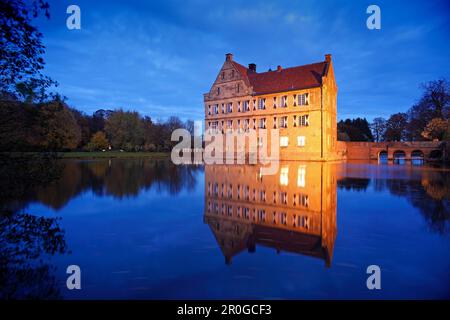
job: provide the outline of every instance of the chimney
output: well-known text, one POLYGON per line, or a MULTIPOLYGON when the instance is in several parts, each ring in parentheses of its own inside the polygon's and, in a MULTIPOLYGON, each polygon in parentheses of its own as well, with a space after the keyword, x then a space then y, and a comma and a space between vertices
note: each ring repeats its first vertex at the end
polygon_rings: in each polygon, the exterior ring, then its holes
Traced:
POLYGON ((256 72, 256 64, 252 63, 251 62, 248 66, 248 69, 253 72, 256 72))
POLYGON ((282 66, 280 65, 278 65, 277 68, 277 72, 280 72, 282 70, 282 66))
POLYGON ((331 54, 325 54, 325 61, 327 62, 331 62, 331 54))
POLYGON ((227 53, 226 56, 226 61, 233 61, 233 54, 231 53, 227 53))

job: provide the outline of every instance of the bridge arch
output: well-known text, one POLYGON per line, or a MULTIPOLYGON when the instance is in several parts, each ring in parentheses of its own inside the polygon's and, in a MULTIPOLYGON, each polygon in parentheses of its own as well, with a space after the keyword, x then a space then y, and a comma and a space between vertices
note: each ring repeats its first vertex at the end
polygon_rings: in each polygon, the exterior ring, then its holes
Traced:
POLYGON ((405 151, 401 150, 395 150, 393 154, 393 160, 394 164, 404 164, 406 160, 406 155, 405 151))
POLYGON ((388 162, 388 152, 385 150, 381 150, 378 154, 378 163, 383 163, 383 164, 388 162))
POLYGON ((424 163, 425 156, 423 151, 416 149, 418 150, 413 150, 411 153, 411 161, 413 165, 420 165, 424 163))

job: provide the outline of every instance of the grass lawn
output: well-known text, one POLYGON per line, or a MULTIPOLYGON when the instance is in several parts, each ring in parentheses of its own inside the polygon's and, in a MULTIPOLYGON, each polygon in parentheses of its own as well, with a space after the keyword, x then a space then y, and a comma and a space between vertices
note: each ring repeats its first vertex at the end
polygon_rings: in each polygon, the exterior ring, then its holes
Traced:
POLYGON ((164 159, 170 157, 170 153, 166 152, 129 152, 111 151, 107 151, 103 152, 99 151, 97 152, 59 152, 57 155, 63 158, 83 158, 87 159, 104 158, 145 158, 160 159, 164 159))

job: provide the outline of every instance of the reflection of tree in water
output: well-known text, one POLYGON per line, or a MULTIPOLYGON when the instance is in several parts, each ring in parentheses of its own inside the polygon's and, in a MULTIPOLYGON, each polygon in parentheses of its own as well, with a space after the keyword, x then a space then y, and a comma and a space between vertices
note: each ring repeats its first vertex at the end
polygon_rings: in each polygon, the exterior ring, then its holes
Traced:
POLYGON ((423 173, 421 180, 388 179, 389 180, 375 180, 375 190, 381 190, 386 188, 394 195, 404 197, 415 207, 419 209, 422 214, 425 218, 431 229, 441 234, 448 234, 450 230, 450 173, 441 171, 431 171, 423 173))
POLYGON ((119 199, 138 196, 143 191, 155 186, 156 192, 168 192, 173 195, 177 194, 184 189, 191 190, 197 185, 196 174, 203 167, 197 166, 177 166, 169 161, 159 161, 143 159, 115 159, 113 160, 87 161, 61 161, 57 164, 64 167, 59 178, 43 188, 36 188, 35 193, 29 195, 27 201, 39 201, 57 210, 62 208, 69 200, 83 192, 90 190, 98 196, 110 195, 119 199))
POLYGON ((339 189, 351 190, 356 191, 366 191, 366 190, 370 183, 370 179, 364 178, 351 178, 348 177, 340 179, 337 182, 339 189))
POLYGON ((53 274, 55 268, 49 265, 45 256, 49 257, 58 253, 63 254, 66 250, 66 245, 64 237, 64 233, 61 229, 56 218, 37 217, 32 215, 20 213, 12 213, 14 214, 0 216, 0 241, 1 245, 0 254, 0 299, 23 299, 50 298, 54 299, 60 297, 56 280, 53 274))
POLYGON ((28 199, 33 196, 35 188, 49 183, 54 179, 58 178, 61 169, 55 162, 53 156, 36 156, 24 158, 11 158, 1 155, 0 160, 0 258, 0 299, 30 299, 59 298, 59 292, 54 273, 54 269, 48 261, 52 255, 66 252, 66 245, 63 232, 58 223, 58 219, 41 217, 19 212, 25 204, 24 200, 28 199))
MULTIPOLYGON (((394 195, 406 198, 414 207, 418 208, 426 220, 432 230, 441 234, 446 234, 450 233, 450 174, 448 171, 434 170, 424 170, 421 174, 420 180, 416 179, 373 179, 372 182, 373 189, 377 192, 381 192, 387 190, 394 195)), ((371 179, 365 178, 355 178, 347 177, 338 180, 338 185, 339 189, 358 191, 365 191, 370 184, 371 179)))

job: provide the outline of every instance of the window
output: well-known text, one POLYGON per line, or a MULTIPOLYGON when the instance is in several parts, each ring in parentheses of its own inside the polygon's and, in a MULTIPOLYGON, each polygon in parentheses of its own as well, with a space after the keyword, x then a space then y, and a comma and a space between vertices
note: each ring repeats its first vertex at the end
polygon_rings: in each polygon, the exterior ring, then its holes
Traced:
POLYGON ((277 106, 277 97, 273 97, 273 106, 275 110, 277 106))
POLYGON ((227 113, 231 113, 233 110, 233 104, 232 103, 228 103, 227 106, 227 113))
POLYGON ((217 95, 220 95, 220 87, 217 87, 217 95))
POLYGON ((298 167, 298 179, 297 183, 298 187, 305 187, 306 170, 306 166, 302 165, 298 167))
POLYGON ((256 119, 253 119, 253 128, 255 131, 256 127, 256 119))
POLYGON ((253 105, 253 110, 256 110, 256 100, 254 100, 252 101, 253 105))
POLYGON ((285 96, 282 96, 281 99, 280 107, 287 107, 287 98, 289 97, 285 96))
POLYGON ((298 136, 297 138, 297 142, 298 146, 302 146, 301 147, 305 146, 305 136, 298 136))
POLYGON ((288 201, 287 200, 288 196, 287 198, 287 192, 280 192, 280 202, 281 204, 285 204, 286 205, 288 201))
POLYGON ((288 178, 289 168, 287 167, 282 167, 280 171, 280 185, 287 186, 288 184, 288 178))
POLYGON ((305 105, 309 105, 309 94, 307 93, 303 94, 299 94, 297 97, 298 101, 298 105, 300 106, 305 105))
POLYGON ((280 223, 284 225, 288 224, 287 223, 287 214, 285 213, 281 213, 280 216, 280 223))
POLYGON ((225 78, 225 72, 222 72, 221 77, 223 81, 225 78))
POLYGON ((238 104, 237 111, 240 112, 241 112, 241 101, 239 101, 238 104))
POLYGON ((265 210, 261 209, 259 210, 258 211, 258 220, 262 222, 265 222, 266 216, 265 210))
POLYGON ((228 130, 232 130, 233 126, 233 120, 227 120, 227 128, 228 130))
POLYGON ((297 96, 295 93, 293 96, 293 105, 294 107, 297 106, 297 96))
POLYGON ((262 129, 266 129, 266 118, 260 118, 259 121, 259 128, 262 129))
POLYGON ((249 130, 249 119, 245 119, 244 122, 244 130, 247 131, 249 130))
POLYGON ((289 138, 287 136, 283 136, 281 137, 280 138, 280 147, 287 147, 288 145, 289 138))
POLYGON ((288 127, 288 123, 287 116, 282 116, 284 117, 280 117, 280 128, 286 128, 288 127))
POLYGON ((265 190, 260 190, 260 200, 261 202, 265 202, 266 200, 266 194, 265 190))
POLYGON ((274 117, 273 124, 273 128, 276 129, 277 127, 277 117, 274 117))
POLYGON ((225 105, 223 102, 221 105, 221 111, 222 113, 226 113, 225 110, 225 105))
POLYGON ((214 106, 214 114, 218 114, 219 112, 219 106, 220 105, 216 104, 214 106))
POLYGON ((258 101, 258 109, 263 110, 265 109, 265 100, 267 99, 263 98, 259 98, 258 101))
POLYGON ((303 116, 299 116, 298 122, 298 126, 309 126, 309 115, 301 115, 303 116))
POLYGON ((208 115, 211 115, 211 105, 208 105, 208 115))
POLYGON ((250 110, 249 107, 249 101, 247 100, 248 101, 244 101, 244 112, 246 112, 250 110))
POLYGON ((238 82, 236 90, 238 94, 240 91, 240 85, 238 82))

